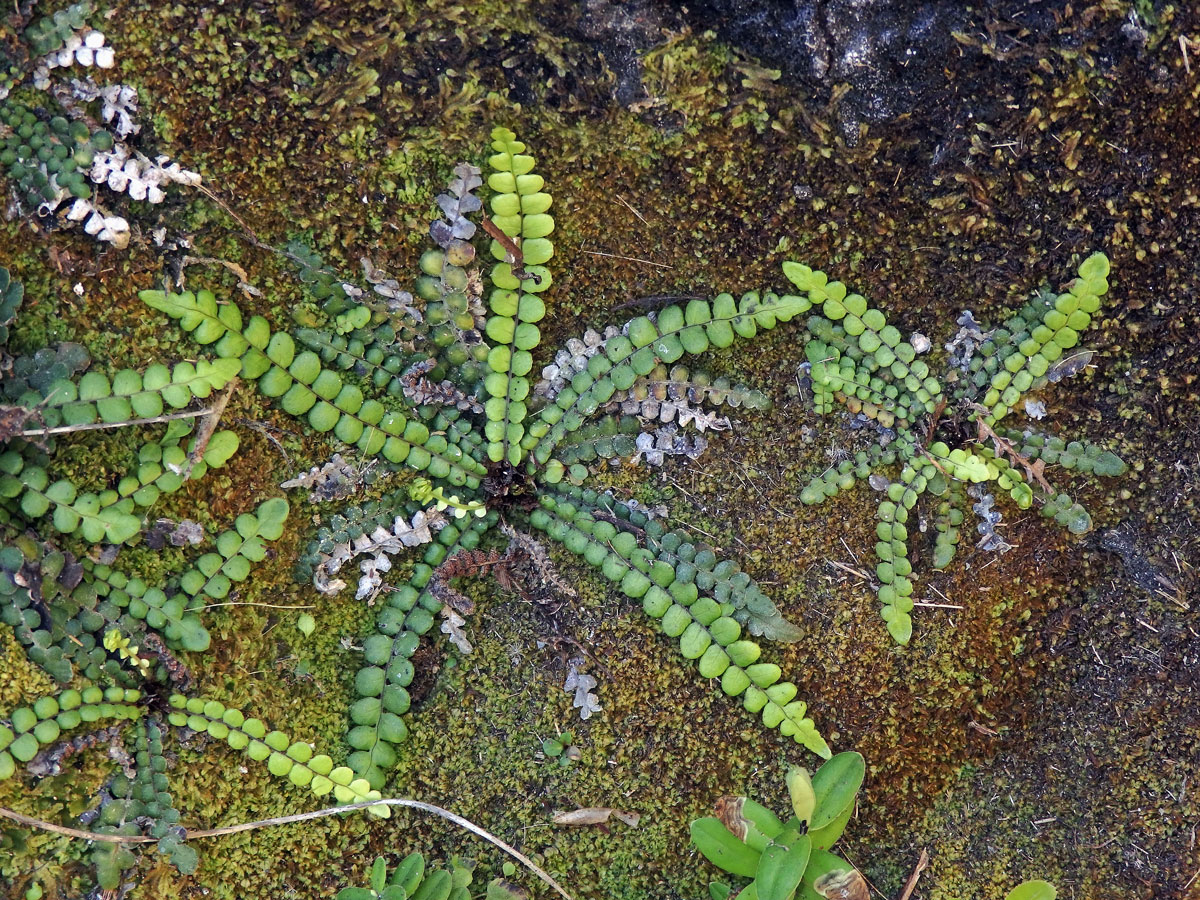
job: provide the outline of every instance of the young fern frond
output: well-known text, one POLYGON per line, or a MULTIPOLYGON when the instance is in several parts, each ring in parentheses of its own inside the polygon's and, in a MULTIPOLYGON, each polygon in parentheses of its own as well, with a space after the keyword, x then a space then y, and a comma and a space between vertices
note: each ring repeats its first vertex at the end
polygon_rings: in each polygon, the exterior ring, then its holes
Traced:
POLYGON ((30 459, 30 445, 17 445, 0 454, 0 505, 19 509, 25 518, 35 519, 53 510, 52 523, 58 531, 94 542, 105 540, 115 544, 130 541, 140 532, 145 509, 153 505, 162 494, 175 492, 188 480, 197 480, 205 475, 208 467, 222 467, 238 448, 236 433, 225 430, 214 433, 199 458, 188 467, 194 453, 194 440, 186 450, 178 444, 192 429, 191 423, 176 420, 168 426, 166 435, 158 441, 147 443, 140 448, 138 465, 118 480, 116 488, 95 493, 81 491, 66 477, 51 482, 46 466, 30 459))
POLYGON ((159 440, 146 442, 138 451, 136 465, 117 481, 117 493, 121 498, 130 497, 136 505, 144 508, 152 506, 162 494, 174 493, 187 482, 202 479, 209 468, 221 468, 233 456, 240 444, 237 434, 230 430, 214 431, 200 455, 196 454, 196 439, 182 443, 194 431, 194 420, 174 420, 168 423, 165 434, 159 440))
POLYGON ((911 637, 912 627, 910 613, 913 606, 911 573, 913 568, 907 557, 907 527, 908 515, 927 486, 927 479, 909 464, 902 468, 900 480, 889 485, 886 499, 880 503, 877 513, 878 520, 877 533, 881 541, 876 547, 879 560, 875 573, 880 582, 879 596, 882 606, 881 614, 892 637, 900 644, 907 644, 911 637))
POLYGON ((537 295, 550 287, 552 277, 544 265, 553 255, 553 245, 548 236, 554 229, 553 217, 547 212, 553 200, 544 190, 544 178, 532 173, 534 159, 524 153, 526 148, 509 129, 497 128, 492 133, 492 148, 497 152, 487 160, 493 171, 487 182, 494 193, 491 200, 493 235, 490 250, 496 261, 490 277, 493 288, 488 300, 489 315, 485 331, 494 344, 486 360, 491 371, 483 383, 489 398, 485 405, 488 458, 495 462, 505 461, 514 466, 520 463, 530 385, 527 376, 533 366, 530 352, 541 341, 537 324, 545 315, 545 304, 537 295))
POLYGON ((179 577, 179 587, 187 599, 186 608, 190 610, 198 609, 211 599, 220 600, 228 596, 234 582, 240 582, 249 577, 252 563, 261 562, 266 556, 265 542, 277 540, 282 536, 283 527, 290 510, 285 498, 270 498, 259 505, 254 513, 244 513, 235 520, 234 529, 224 531, 216 538, 216 550, 200 556, 191 568, 179 577))
POLYGON ((1031 429, 1018 430, 1005 428, 999 431, 1016 446, 1018 454, 1031 460, 1043 459, 1049 465, 1058 465, 1064 468, 1107 477, 1116 477, 1125 473, 1127 466, 1115 453, 1087 441, 1067 441, 1060 437, 1031 429))

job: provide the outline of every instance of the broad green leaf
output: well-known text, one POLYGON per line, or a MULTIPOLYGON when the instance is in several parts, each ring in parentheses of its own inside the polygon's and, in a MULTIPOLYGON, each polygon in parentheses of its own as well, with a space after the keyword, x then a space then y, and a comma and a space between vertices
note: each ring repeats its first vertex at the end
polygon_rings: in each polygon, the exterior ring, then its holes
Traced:
POLYGON ((796 894, 796 900, 828 900, 822 895, 817 893, 813 886, 818 879, 832 871, 854 869, 851 865, 841 858, 824 850, 813 849, 801 883, 796 894))
POLYGON ((768 845, 762 853, 755 877, 760 900, 788 900, 801 882, 811 854, 812 842, 808 835, 798 836, 790 845, 775 843, 768 845))
POLYGON ((1058 891, 1049 883, 1041 880, 1027 881, 1016 887, 1007 894, 1006 900, 1055 900, 1058 891))
POLYGON ((423 880, 425 871, 425 861, 423 855, 415 851, 404 858, 394 870, 390 880, 391 884, 404 887, 407 893, 412 894, 423 880))
POLYGON ((450 863, 451 867, 451 873, 453 885, 456 890, 468 887, 472 880, 472 872, 471 868, 460 864, 455 860, 452 859, 450 863))
POLYGON ((386 885, 387 873, 387 866, 384 857, 377 857, 374 862, 371 869, 370 875, 371 889, 377 893, 382 892, 386 885))
POLYGON ((437 869, 427 875, 416 892, 412 894, 413 900, 446 900, 453 886, 452 874, 444 869, 437 869))
POLYGON ((855 807, 852 802, 831 822, 818 829, 811 829, 808 833, 812 840, 813 849, 829 850, 844 832, 853 814, 855 807))
POLYGON ((835 755, 818 769, 811 780, 816 798, 816 803, 810 826, 810 831, 817 831, 835 821, 847 808, 852 807, 865 776, 865 762, 861 754, 853 751, 847 751, 835 755))
POLYGON ((692 822, 690 826, 691 837, 694 844, 709 861, 732 874, 753 877, 757 870, 761 854, 749 847, 735 836, 715 817, 705 817, 692 822))

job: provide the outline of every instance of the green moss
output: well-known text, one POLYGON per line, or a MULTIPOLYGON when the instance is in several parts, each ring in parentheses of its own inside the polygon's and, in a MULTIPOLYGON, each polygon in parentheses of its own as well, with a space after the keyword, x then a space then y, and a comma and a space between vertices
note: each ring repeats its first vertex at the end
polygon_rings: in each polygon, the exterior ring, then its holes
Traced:
MULTIPOLYGON (((634 297, 714 286, 736 290, 772 284, 785 254, 852 270, 868 295, 886 298, 899 326, 945 340, 961 307, 993 319, 1045 271, 1064 270, 1072 251, 1102 243, 1125 280, 1094 341, 1106 351, 1085 386, 1049 390, 1063 426, 1124 428, 1120 455, 1147 460, 1116 493, 1082 478, 1100 533, 1122 519, 1145 531, 1148 556, 1182 591, 1195 581, 1194 481, 1197 348, 1197 238, 1185 217, 1199 187, 1177 124, 1196 116, 1177 50, 1101 70, 1052 52, 1021 86, 1000 85, 976 132, 952 136, 955 163, 930 169, 927 120, 919 114, 843 147, 826 111, 791 88, 743 88, 738 56, 706 35, 687 35, 645 55, 645 86, 664 114, 640 116, 605 106, 611 73, 586 86, 564 73, 603 71, 589 50, 544 28, 526 4, 487 3, 460 14, 448 4, 342 4, 314 21, 287 6, 238 12, 136 3, 121 6, 105 27, 126 76, 139 85, 160 145, 196 169, 265 242, 308 228, 333 268, 352 272, 363 254, 398 277, 414 269, 435 187, 456 160, 472 157, 493 119, 518 121, 537 141, 560 198, 560 278, 548 300, 544 345, 632 313, 611 308, 634 297), (536 101, 515 109, 516 84, 534 81, 536 101), (1151 64, 1179 74, 1145 90, 1151 64), (673 266, 668 269, 587 252, 613 253, 673 266)), ((703 466, 611 473, 607 483, 647 504, 663 503, 742 558, 806 636, 779 659, 784 671, 799 675, 832 745, 860 749, 872 767, 851 853, 886 894, 899 890, 918 844, 937 849, 921 885, 934 897, 998 897, 1024 876, 1048 875, 1090 897, 1145 895, 1144 879, 1178 891, 1193 871, 1185 826, 1197 813, 1168 794, 1195 777, 1197 723, 1166 714, 1190 702, 1180 660, 1195 654, 1177 602, 1134 585, 1114 555, 1072 546, 1038 522, 1014 522, 1015 554, 930 579, 957 609, 925 608, 911 649, 892 649, 862 581, 827 561, 863 569, 851 550, 872 545, 870 497, 847 498, 833 520, 812 521, 794 498, 794 481, 853 435, 800 436, 806 406, 785 392, 798 354, 793 332, 776 331, 747 354, 713 352, 715 371, 770 390, 776 406, 717 439, 703 466)), ((596 575, 561 559, 583 594, 574 633, 595 635, 594 651, 612 674, 598 688, 605 711, 575 732, 584 759, 563 770, 536 761, 540 739, 572 724, 558 673, 532 643, 542 624, 514 598, 479 588, 471 634, 478 650, 451 669, 426 660, 420 716, 389 790, 447 804, 535 854, 582 897, 702 896, 709 875, 682 851, 687 822, 723 794, 746 791, 784 809, 777 773, 797 752, 698 679, 632 604, 621 604, 596 575), (644 813, 638 830, 564 830, 545 826, 553 809, 612 804, 644 813)), ((293 584, 289 565, 310 531, 298 515, 269 563, 256 568, 238 602, 312 607, 320 629, 300 641, 292 610, 246 605, 210 610, 214 646, 199 675, 203 689, 328 748, 339 747, 358 654, 341 645, 357 641, 373 611, 293 584)), ((149 246, 103 256, 77 234, 39 238, 14 222, 0 227, 0 260, 26 284, 26 306, 13 331, 17 349, 69 338, 125 365, 191 352, 162 321, 148 322, 134 293, 157 282, 162 264, 149 246), (71 256, 60 273, 49 261, 50 246, 71 256)), ((404 814, 386 829, 352 817, 226 837, 207 846, 195 882, 225 897, 251 872, 264 896, 331 896, 340 871, 360 872, 377 853, 405 849, 489 857, 480 844, 435 821, 404 814)), ((223 750, 182 752, 173 790, 187 822, 206 826, 297 811, 309 798, 223 750)), ((155 513, 192 515, 212 531, 330 449, 327 439, 283 433, 290 465, 260 432, 247 430, 231 469, 167 499, 155 513)), ((242 306, 282 323, 304 297, 285 262, 237 237, 231 218, 206 198, 154 213, 210 254, 241 263, 265 295, 242 306)), ((38 860, 61 893, 82 893, 81 846, 35 834, 7 877, 38 860)), ((66 822, 84 795, 64 780, 32 792, 14 780, 0 787, 0 804, 66 822)), ((2 630, 0 708, 48 687, 2 630)), ((133 445, 121 436, 67 451, 74 472, 99 481, 118 469, 133 445)), ((292 430, 291 423, 249 390, 237 392, 226 415, 292 430)), ((176 897, 192 884, 153 868, 133 896, 176 897)), ((95 784, 101 767, 85 761, 83 784, 95 784)), ((136 550, 130 565, 163 564, 136 550)), ((203 275, 233 292, 229 275, 203 275)))

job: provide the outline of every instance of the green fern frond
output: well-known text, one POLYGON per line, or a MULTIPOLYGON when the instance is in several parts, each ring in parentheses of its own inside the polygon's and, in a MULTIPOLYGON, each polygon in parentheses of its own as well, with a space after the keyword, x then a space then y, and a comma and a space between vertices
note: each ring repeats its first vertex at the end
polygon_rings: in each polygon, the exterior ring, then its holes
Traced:
POLYGON ((100 495, 80 492, 70 480, 63 478, 51 482, 49 474, 41 466, 29 464, 19 451, 9 449, 0 454, 0 505, 18 508, 26 519, 38 519, 52 510, 51 522, 58 531, 69 534, 77 534, 89 543, 98 543, 103 540, 116 544, 132 540, 141 530, 141 517, 125 511, 115 491, 107 491, 100 495))
MULTIPOLYGON (((228 744, 231 748, 245 753, 252 760, 265 763, 269 772, 276 777, 288 779, 294 785, 308 788, 317 798, 332 793, 339 804, 357 803, 381 798, 378 790, 372 790, 364 778, 354 778, 354 772, 347 766, 334 767, 332 759, 325 754, 314 754, 312 745, 302 741, 293 742, 284 732, 269 729, 260 719, 247 717, 239 710, 226 707, 218 701, 173 694, 168 698, 168 722, 177 727, 187 727, 228 744)), ((387 806, 372 806, 367 811, 386 819, 391 814, 387 806)))
MULTIPOLYGON (((779 321, 785 322, 809 309, 809 300, 794 296, 747 293, 738 305, 729 294, 718 295, 712 302, 693 300, 685 308, 670 306, 659 312, 656 322, 642 316, 629 322, 628 335, 618 335, 606 341, 602 352, 590 357, 587 370, 575 374, 570 387, 564 389, 539 413, 537 422, 531 427, 528 447, 533 457, 529 466, 546 465, 552 453, 568 434, 576 430, 619 390, 628 390, 638 378, 648 376, 660 362, 673 363, 685 353, 702 353, 711 346, 728 347, 736 336, 752 339, 760 328, 768 331, 779 321)), ((561 478, 561 472, 550 469, 542 476, 552 483, 561 478)))
POLYGON ((395 747, 408 739, 408 729, 401 717, 408 712, 410 702, 408 687, 415 676, 411 659, 417 648, 420 637, 432 629, 443 604, 430 587, 435 568, 447 558, 459 552, 476 548, 482 536, 498 519, 492 511, 482 518, 472 518, 458 524, 448 523, 438 532, 435 542, 427 548, 423 563, 417 565, 407 584, 386 594, 382 599, 373 634, 364 641, 364 666, 356 674, 354 682, 357 698, 350 711, 352 726, 348 739, 353 751, 348 760, 349 766, 376 788, 382 787, 387 773, 396 763, 395 747))
POLYGON ((109 681, 132 688, 138 680, 115 659, 108 656, 101 645, 99 636, 119 621, 132 632, 138 629, 133 619, 125 620, 123 611, 129 604, 116 605, 106 602, 107 593, 73 559, 45 544, 18 537, 13 545, 0 546, 0 620, 11 626, 31 661, 40 666, 56 681, 67 684, 77 673, 90 681, 109 681))
POLYGON ((277 497, 263 501, 253 513, 244 513, 238 516, 233 529, 222 532, 216 539, 216 549, 199 557, 192 568, 183 573, 179 580, 180 589, 188 598, 187 609, 195 609, 212 599, 221 600, 227 596, 234 582, 240 582, 249 577, 252 565, 265 559, 267 551, 264 543, 280 539, 289 510, 287 499, 277 497))
POLYGON ((492 132, 492 148, 497 152, 487 160, 493 171, 487 182, 494 193, 490 201, 493 217, 491 221, 508 239, 493 238, 489 249, 496 260, 490 278, 493 288, 488 301, 490 312, 484 333, 494 342, 486 360, 490 371, 484 383, 489 398, 485 404, 488 458, 497 463, 503 460, 516 467, 521 460, 529 391, 528 373, 532 367, 531 350, 541 341, 537 324, 545 315, 545 304, 538 295, 550 287, 551 275, 544 265, 553 256, 553 245, 548 237, 555 225, 548 211, 553 198, 543 190, 544 178, 532 173, 534 159, 524 153, 526 148, 509 129, 497 128, 492 132))
POLYGON ((304 417, 315 432, 329 432, 368 455, 382 455, 386 460, 475 488, 487 471, 480 462, 447 443, 444 436, 431 434, 427 426, 364 396, 361 389, 345 382, 333 370, 322 368, 320 356, 310 350, 297 353, 293 339, 284 332, 272 333, 266 320, 255 315, 243 328, 240 310, 233 302, 218 307, 211 292, 171 294, 160 291, 142 291, 139 295, 144 302, 174 318, 201 344, 213 344, 220 357, 240 359, 242 377, 256 380, 260 390, 293 416, 304 417))
POLYGON ((636 451, 635 436, 641 432, 641 424, 635 416, 605 416, 582 428, 568 437, 558 449, 559 464, 565 466, 581 463, 587 463, 597 459, 609 459, 632 456, 636 451))
POLYGON ((1002 326, 985 335, 970 316, 959 320, 964 328, 952 343, 964 342, 965 354, 948 376, 952 386, 947 390, 917 355, 916 345, 887 323, 883 314, 821 272, 796 263, 784 263, 785 274, 824 314, 809 319, 806 350, 817 412, 829 414, 836 402, 896 433, 882 436, 883 451, 873 451, 867 460, 856 457, 810 479, 799 495, 805 504, 820 503, 886 464, 902 462, 900 480, 888 486, 889 498, 880 504, 877 546, 879 595, 888 629, 897 641, 906 644, 911 634, 912 583, 905 528, 908 512, 923 492, 946 497, 939 508, 934 566, 945 567, 954 555, 963 504, 962 485, 994 482, 1022 508, 1029 508, 1040 495, 1044 501, 1043 513, 1076 533, 1089 529, 1092 520, 1080 505, 1049 487, 1042 472, 1043 463, 1056 461, 1100 474, 1121 474, 1126 466, 1116 455, 1093 446, 995 426, 1024 394, 1044 384, 1051 365, 1077 342, 1108 287, 1108 260, 1099 252, 1085 260, 1066 294, 1038 293, 1002 326), (969 447, 953 447, 934 437, 945 420, 973 424, 978 437, 969 447))
POLYGON ((753 635, 784 643, 798 641, 802 634, 795 625, 785 619, 755 581, 732 560, 720 557, 706 546, 694 544, 685 533, 677 530, 668 531, 657 521, 649 520, 643 512, 634 509, 609 494, 602 494, 587 489, 569 488, 550 491, 554 497, 575 505, 593 516, 618 526, 621 521, 629 522, 630 530, 643 533, 645 546, 660 565, 655 574, 655 565, 651 562, 651 574, 658 581, 672 577, 667 567, 674 568, 674 579, 684 583, 694 582, 698 590, 731 609, 727 612, 753 635))
POLYGON ((1058 360, 1064 351, 1074 348, 1078 343, 1080 333, 1090 325, 1092 315, 1097 311, 1108 288, 1109 261, 1103 253, 1094 253, 1079 266, 1078 275, 1066 293, 1058 295, 1042 316, 1041 324, 1033 328, 1028 338, 1020 343, 1016 350, 1003 358, 1003 369, 995 373, 982 403, 991 412, 984 420, 990 425, 1003 418, 1025 392, 1032 388, 1035 380, 1045 375, 1051 364, 1058 360))
POLYGON ((731 697, 742 696, 746 710, 760 714, 766 727, 775 728, 827 759, 831 752, 806 713, 806 703, 796 700, 796 685, 782 681, 778 665, 757 662, 761 651, 757 644, 741 637, 741 624, 716 599, 701 595, 695 581, 680 580, 678 570, 642 545, 634 532, 618 530, 611 522, 599 520, 572 502, 560 501, 548 493, 540 496, 540 508, 530 513, 529 523, 583 558, 630 598, 640 600, 647 614, 658 620, 664 633, 679 640, 684 658, 697 660, 698 672, 704 678, 720 678, 722 690, 731 697))
POLYGON ((132 797, 141 803, 141 813, 148 820, 148 834, 158 839, 157 850, 164 855, 184 874, 193 874, 198 864, 198 852, 183 841, 187 833, 179 823, 180 815, 168 790, 169 784, 166 774, 168 763, 163 751, 161 727, 156 719, 148 718, 137 723, 135 731, 135 757, 137 768, 132 797))
POLYGON ((171 647, 201 653, 209 647, 210 637, 196 613, 188 610, 187 595, 170 596, 160 588, 149 585, 142 579, 130 576, 109 566, 89 563, 84 564, 97 595, 109 602, 109 609, 120 612, 115 616, 104 616, 114 624, 121 624, 127 633, 135 634, 141 622, 160 633, 171 647), (126 616, 135 621, 128 624, 124 621, 126 616))
POLYGON ((143 715, 143 708, 138 702, 142 695, 138 690, 113 687, 104 690, 90 685, 82 690, 69 689, 39 698, 27 706, 18 707, 6 716, 0 716, 0 782, 14 775, 16 762, 28 763, 42 749, 55 743, 63 733, 97 721, 112 719, 120 721, 136 719, 143 715))

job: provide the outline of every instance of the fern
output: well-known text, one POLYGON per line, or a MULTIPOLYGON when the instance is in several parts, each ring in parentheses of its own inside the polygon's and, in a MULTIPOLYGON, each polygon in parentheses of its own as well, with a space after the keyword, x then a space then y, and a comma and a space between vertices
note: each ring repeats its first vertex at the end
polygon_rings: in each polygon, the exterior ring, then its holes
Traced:
POLYGON ((149 305, 179 319, 181 326, 201 344, 213 344, 220 357, 240 360, 242 377, 256 380, 260 390, 292 415, 303 416, 316 432, 333 432, 336 437, 368 455, 380 455, 389 461, 477 489, 486 469, 479 461, 421 423, 406 418, 403 413, 376 400, 364 398, 362 389, 321 365, 320 357, 311 351, 297 353, 293 339, 284 332, 272 334, 266 320, 255 315, 243 329, 241 311, 232 302, 218 308, 211 292, 171 294, 160 291, 143 291, 138 295, 149 305))
MULTIPOLYGON (((1098 252, 1079 265, 1078 276, 1064 294, 1039 293, 1014 316, 987 337, 966 326, 951 346, 965 345, 964 358, 946 373, 947 389, 882 313, 823 273, 793 262, 784 263, 784 273, 823 313, 809 320, 806 353, 817 412, 830 413, 835 403, 867 416, 886 431, 883 446, 863 452, 812 478, 799 495, 810 506, 825 501, 886 466, 900 465, 899 480, 890 484, 877 512, 876 572, 883 617, 894 640, 905 645, 911 637, 912 565, 908 557, 908 517, 923 493, 948 496, 938 508, 934 566, 944 569, 955 555, 964 504, 962 485, 997 484, 1023 509, 1040 499, 1043 513, 1078 534, 1089 530, 1092 521, 1084 508, 1052 487, 1042 472, 1047 461, 1110 477, 1122 474, 1126 466, 1115 454, 1090 445, 1008 428, 1000 424, 1025 394, 1044 386, 1051 365, 1076 344, 1107 291, 1108 260, 1098 252), (967 422, 967 430, 955 432, 954 421, 967 422)), ((991 534, 991 520, 981 529, 991 534)))
MULTIPOLYGON (((406 740, 413 655, 421 636, 431 631, 446 602, 460 596, 447 582, 462 572, 441 566, 450 556, 473 549, 500 520, 544 530, 574 551, 615 579, 629 596, 673 599, 656 613, 705 677, 720 677, 727 694, 818 753, 829 754, 795 690, 740 632, 793 641, 800 633, 731 559, 696 571, 681 536, 650 527, 618 536, 637 563, 611 551, 600 537, 612 527, 603 517, 638 518, 625 504, 590 499, 585 510, 558 487, 565 477, 579 485, 589 477, 584 463, 599 457, 638 455, 643 424, 719 428, 725 423, 704 406, 756 409, 766 406, 766 395, 677 365, 682 356, 730 346, 808 311, 812 303, 804 296, 749 292, 736 301, 730 293, 636 318, 571 361, 570 384, 532 398, 529 379, 551 279, 552 200, 525 147, 507 128, 492 132, 490 219, 483 217, 493 259, 483 334, 476 332, 484 310, 474 305, 483 290, 463 268, 472 261, 478 170, 459 165, 430 232, 439 248, 425 252, 412 296, 387 283, 386 295, 402 299, 386 317, 352 284, 317 272, 317 260, 307 257, 303 277, 325 294, 326 328, 301 328, 294 339, 256 315, 245 321, 236 303, 218 303, 211 292, 143 291, 142 300, 167 315, 291 414, 368 456, 421 473, 408 490, 332 516, 297 565, 325 593, 346 588, 341 566, 357 560, 359 598, 380 596, 374 632, 363 640, 366 664, 355 674, 349 764, 377 790, 396 761, 396 748, 406 740), (425 548, 406 585, 383 591, 393 552, 420 544, 425 548), (635 407, 623 418, 602 415, 621 403, 635 407), (578 510, 568 526, 559 505, 578 510)), ((368 267, 368 278, 377 290, 388 281, 368 267)), ((188 573, 183 586, 189 594, 202 577, 188 573)), ((212 556, 206 578, 226 563, 212 556)))
POLYGON ((806 703, 796 700, 797 686, 780 680, 781 673, 777 665, 757 662, 761 649, 752 641, 741 639, 741 626, 731 614, 736 608, 732 602, 724 605, 701 593, 695 581, 681 580, 678 569, 642 545, 630 531, 620 531, 608 521, 599 521, 573 504, 542 495, 540 509, 530 514, 530 525, 547 534, 600 570, 601 574, 632 599, 640 599, 645 613, 658 620, 663 633, 678 639, 683 657, 696 660, 701 678, 720 678, 722 690, 731 697, 742 696, 746 710, 760 714, 764 723, 827 759, 831 752, 806 713, 806 703))
POLYGON ((536 325, 545 315, 545 305, 538 295, 551 287, 551 274, 543 265, 553 256, 553 245, 548 236, 554 229, 553 217, 547 212, 553 200, 543 189, 543 177, 531 173, 534 162, 512 132, 499 127, 492 132, 492 147, 497 153, 488 159, 493 171, 487 182, 495 193, 490 200, 496 229, 489 250, 498 261, 490 271, 493 289, 488 301, 490 311, 485 332, 494 343, 486 359, 491 372, 483 384, 490 398, 485 405, 488 459, 516 466, 520 463, 530 385, 526 377, 532 368, 532 351, 540 341, 540 332, 536 325))

